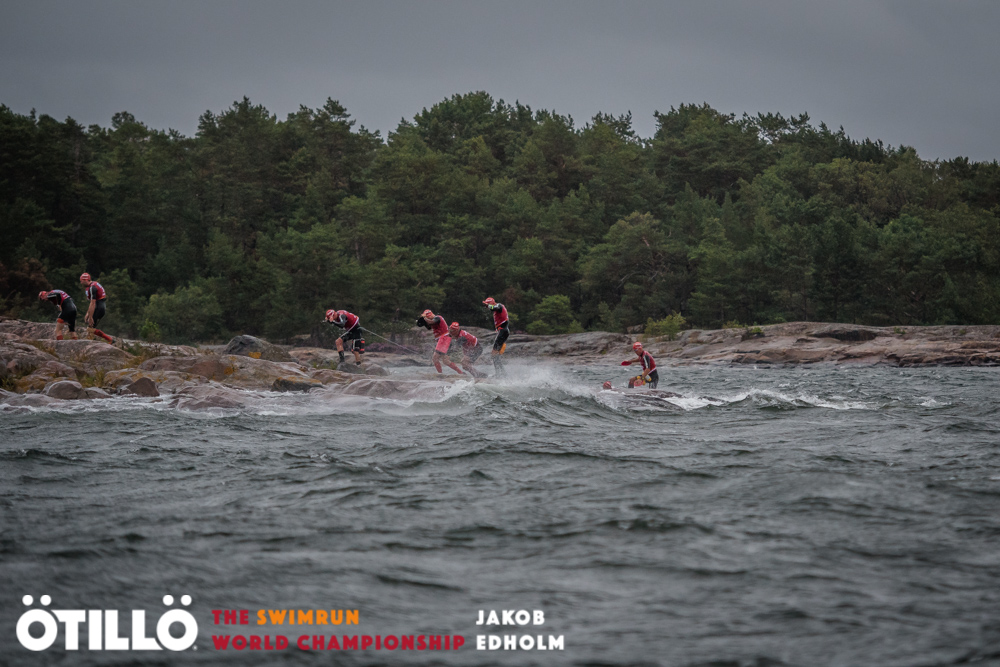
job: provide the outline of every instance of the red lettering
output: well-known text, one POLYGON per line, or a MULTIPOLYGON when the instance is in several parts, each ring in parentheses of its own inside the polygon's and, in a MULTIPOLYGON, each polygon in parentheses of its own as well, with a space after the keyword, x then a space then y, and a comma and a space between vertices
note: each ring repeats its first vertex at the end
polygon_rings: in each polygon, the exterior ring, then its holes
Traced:
POLYGON ((220 610, 212 610, 212 612, 214 620, 214 624, 217 625, 220 623, 220 618, 222 615, 222 611, 220 610))
MULTIPOLYGON (((297 647, 301 650, 310 650, 308 644, 308 636, 303 635, 298 638, 296 643, 297 647)), ((314 636, 312 649, 323 649, 322 640, 322 636, 314 636), (316 641, 317 637, 320 641, 319 647, 316 646, 316 641)))
POLYGON ((249 639, 249 645, 251 650, 261 650, 261 640, 260 636, 252 635, 249 639))
POLYGON ((417 650, 426 650, 427 647, 424 635, 418 635, 417 650))
POLYGON ((414 636, 410 635, 411 636, 402 636, 402 644, 401 649, 406 650, 414 650, 414 636))
POLYGON ((241 650, 245 649, 247 645, 247 641, 245 637, 237 635, 232 639, 232 643, 233 647, 237 650, 241 650))
POLYGON ((217 636, 213 635, 212 639, 216 650, 227 650, 230 639, 230 636, 217 636))
POLYGON ((343 645, 344 649, 349 649, 358 650, 358 636, 356 635, 351 637, 345 636, 343 638, 343 645))
POLYGON ((364 650, 369 648, 373 644, 373 640, 371 636, 363 635, 361 642, 361 649, 364 650))
POLYGON ((395 650, 398 646, 399 642, 397 637, 390 635, 385 638, 385 648, 389 650, 395 650))
POLYGON ((453 639, 453 650, 458 650, 465 642, 465 641, 463 636, 455 636, 453 639))
POLYGON ((375 648, 378 650, 382 649, 381 648, 381 637, 380 635, 376 635, 375 640, 375 648))
POLYGON ((444 649, 446 650, 450 649, 450 637, 451 636, 447 635, 444 638, 444 649))
POLYGON ((288 645, 288 637, 281 635, 276 636, 276 650, 283 650, 287 649, 288 645))
POLYGON ((239 615, 239 624, 245 625, 249 625, 249 610, 240 610, 239 615))
POLYGON ((430 636, 429 647, 430 650, 441 650, 441 635, 430 636))
POLYGON ((237 621, 237 614, 236 610, 225 610, 224 615, 224 624, 235 624, 237 621))

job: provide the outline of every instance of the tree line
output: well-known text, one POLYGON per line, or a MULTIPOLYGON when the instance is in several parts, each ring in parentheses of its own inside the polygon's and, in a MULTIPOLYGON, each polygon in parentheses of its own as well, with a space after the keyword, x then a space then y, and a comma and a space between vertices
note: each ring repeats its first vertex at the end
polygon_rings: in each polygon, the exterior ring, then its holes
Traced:
POLYGON ((61 288, 83 300, 76 278, 86 269, 109 291, 109 332, 171 341, 214 340, 242 331, 278 340, 313 331, 329 306, 357 312, 371 329, 402 332, 425 307, 468 325, 490 326, 480 302, 489 294, 508 305, 514 328, 542 334, 593 329, 617 331, 674 314, 700 327, 810 320, 887 324, 975 324, 1000 322, 1000 164, 921 160, 912 148, 852 138, 802 116, 724 114, 703 103, 657 112, 654 137, 637 137, 630 116, 598 114, 580 128, 567 116, 475 93, 451 96, 400 125, 385 138, 354 123, 344 106, 330 99, 319 109, 301 108, 283 120, 245 98, 222 112, 202 114, 195 137, 157 130, 122 111, 105 127, 0 109, 0 313, 34 319, 52 319, 52 308, 36 301, 39 289, 61 288))

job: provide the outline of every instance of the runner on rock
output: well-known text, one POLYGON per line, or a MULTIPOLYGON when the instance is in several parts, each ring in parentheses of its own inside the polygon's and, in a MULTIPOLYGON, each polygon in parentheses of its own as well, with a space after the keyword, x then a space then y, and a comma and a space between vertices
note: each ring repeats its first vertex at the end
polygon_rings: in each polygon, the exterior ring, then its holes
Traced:
POLYGON ((326 311, 325 318, 326 322, 346 330, 336 340, 336 348, 338 352, 340 362, 345 362, 344 345, 345 341, 351 341, 353 353, 357 367, 362 365, 361 356, 365 350, 365 342, 362 336, 362 329, 359 324, 359 316, 344 310, 335 310, 331 309, 326 311))
POLYGON ((658 372, 656 369, 656 363, 652 356, 648 352, 644 351, 641 342, 636 341, 632 347, 638 358, 620 362, 622 366, 626 366, 636 363, 640 363, 642 368, 642 373, 635 377, 629 380, 629 387, 641 386, 647 383, 651 389, 656 389, 658 382, 658 372))
POLYGON ((462 342, 462 357, 461 366, 467 371, 475 377, 486 377, 486 374, 475 369, 474 364, 477 359, 482 355, 483 349, 477 337, 462 329, 457 321, 451 324, 449 328, 449 336, 462 342))
POLYGON ((435 350, 432 357, 432 361, 438 373, 442 373, 442 362, 461 375, 465 373, 447 357, 451 342, 448 325, 443 317, 437 316, 430 310, 425 310, 420 317, 416 319, 416 324, 431 330, 437 341, 435 346, 435 350))
POLYGON ((492 297, 489 297, 482 302, 493 315, 495 329, 497 333, 491 353, 497 376, 506 374, 503 361, 501 357, 504 353, 506 348, 506 341, 510 334, 508 312, 504 305, 495 301, 492 297))
POLYGON ((59 312, 56 322, 56 340, 63 340, 63 327, 67 325, 72 340, 78 339, 75 330, 75 326, 77 314, 77 309, 71 296, 67 293, 61 290, 56 289, 54 290, 39 292, 39 299, 45 301, 49 301, 54 304, 59 308, 59 312))
POLYGON ((88 326, 88 336, 99 336, 109 343, 114 344, 114 339, 96 327, 106 313, 106 293, 103 287, 97 282, 92 280, 89 273, 83 273, 80 277, 80 283, 84 286, 86 296, 89 302, 88 310, 85 316, 85 322, 88 326))

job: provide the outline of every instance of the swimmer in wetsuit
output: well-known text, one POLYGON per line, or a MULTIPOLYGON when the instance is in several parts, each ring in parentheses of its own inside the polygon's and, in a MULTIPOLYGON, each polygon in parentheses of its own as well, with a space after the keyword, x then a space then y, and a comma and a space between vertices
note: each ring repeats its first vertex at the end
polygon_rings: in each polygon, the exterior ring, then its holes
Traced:
POLYGON ((431 330, 437 340, 432 358, 432 362, 438 373, 442 373, 442 362, 454 370, 457 374, 464 375, 463 371, 447 357, 452 339, 449 335, 449 328, 444 318, 436 315, 431 310, 425 310, 420 317, 416 319, 416 324, 431 330))
POLYGON ((325 321, 346 330, 336 339, 336 346, 340 362, 345 361, 344 346, 345 341, 351 341, 356 365, 362 366, 361 356, 364 352, 365 342, 362 336, 362 329, 359 325, 359 316, 344 310, 326 310, 325 321))
POLYGON ((640 363, 642 368, 642 373, 635 378, 630 379, 629 383, 629 387, 640 386, 647 383, 651 389, 656 389, 658 382, 658 374, 655 361, 649 352, 644 351, 641 343, 637 341, 632 346, 633 351, 637 354, 638 358, 621 362, 621 366, 626 366, 636 363, 640 363))
POLYGON ((461 366, 467 371, 475 377, 486 377, 486 374, 475 369, 474 362, 483 354, 483 349, 477 338, 468 332, 461 329, 458 322, 453 322, 449 328, 449 335, 453 340, 461 341, 463 358, 462 356, 461 366))
POLYGON ((106 293, 103 287, 97 282, 92 280, 89 273, 83 273, 80 277, 80 283, 84 286, 86 298, 90 301, 84 322, 88 325, 88 334, 92 336, 99 336, 109 343, 114 344, 113 338, 96 327, 106 313, 106 293))
POLYGON ((491 353, 496 371, 496 375, 505 375, 506 373, 501 355, 503 355, 506 349, 506 341, 510 335, 509 324, 509 318, 507 310, 502 303, 498 303, 491 297, 489 297, 482 302, 493 315, 495 329, 497 333, 496 337, 493 343, 493 348, 491 353))

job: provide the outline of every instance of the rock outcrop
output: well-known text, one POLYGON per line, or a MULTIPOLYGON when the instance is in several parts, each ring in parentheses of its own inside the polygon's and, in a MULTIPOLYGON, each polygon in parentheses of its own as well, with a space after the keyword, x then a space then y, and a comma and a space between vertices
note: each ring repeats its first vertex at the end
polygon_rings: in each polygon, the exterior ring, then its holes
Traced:
POLYGON ((155 382, 151 379, 147 377, 140 377, 135 380, 123 388, 122 393, 125 394, 147 397, 158 397, 160 393, 155 382))
POLYGON ((247 335, 241 335, 232 339, 224 350, 224 354, 229 355, 243 356, 277 362, 289 362, 294 361, 288 352, 277 346, 262 339, 247 335))

